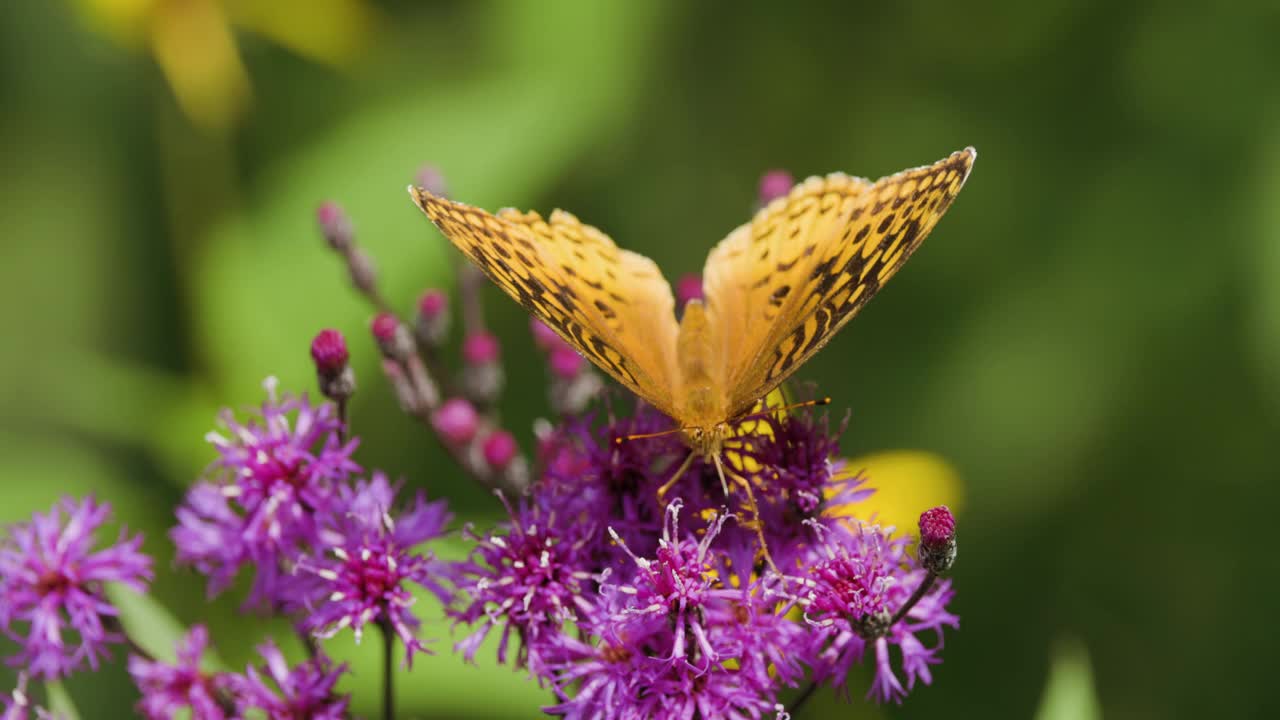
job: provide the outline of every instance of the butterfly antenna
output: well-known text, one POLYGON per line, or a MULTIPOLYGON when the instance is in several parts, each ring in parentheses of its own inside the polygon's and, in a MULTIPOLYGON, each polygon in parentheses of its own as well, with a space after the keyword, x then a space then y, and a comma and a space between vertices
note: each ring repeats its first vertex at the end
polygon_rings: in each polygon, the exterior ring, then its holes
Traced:
MULTIPOLYGON (((776 573, 781 576, 781 572, 773 560, 763 533, 763 523, 750 481, 746 478, 730 470, 727 474, 734 482, 745 490, 747 497, 747 507, 754 516, 754 527, 764 557, 769 567, 776 573)), ((712 456, 726 494, 728 494, 725 468, 719 454, 712 456)))
POLYGON ((793 403, 774 408, 769 408, 740 417, 737 421, 744 421, 752 419, 766 417, 775 413, 779 413, 806 407, 817 407, 830 405, 832 400, 828 395, 821 398, 801 402, 793 403))
POLYGON ((686 428, 674 428, 668 430, 652 433, 634 434, 616 437, 614 441, 618 446, 625 442, 639 439, 643 439, 664 436, 680 432, 686 428))

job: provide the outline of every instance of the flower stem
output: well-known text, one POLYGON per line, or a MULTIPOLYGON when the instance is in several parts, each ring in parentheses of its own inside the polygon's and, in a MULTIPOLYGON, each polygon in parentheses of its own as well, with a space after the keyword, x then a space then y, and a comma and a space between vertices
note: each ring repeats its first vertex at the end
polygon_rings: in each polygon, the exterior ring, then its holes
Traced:
POLYGON ((389 623, 383 619, 378 624, 383 636, 383 720, 394 720, 395 715, 394 706, 394 696, 393 675, 394 671, 393 660, 395 641, 395 634, 389 623))
POLYGON ((907 614, 932 587, 938 576, 930 571, 925 579, 917 588, 907 601, 902 605, 889 622, 888 627, 892 627, 905 617, 907 614))
POLYGON ((794 702, 793 701, 787 711, 793 716, 813 697, 818 687, 818 682, 811 680, 804 688, 794 702))

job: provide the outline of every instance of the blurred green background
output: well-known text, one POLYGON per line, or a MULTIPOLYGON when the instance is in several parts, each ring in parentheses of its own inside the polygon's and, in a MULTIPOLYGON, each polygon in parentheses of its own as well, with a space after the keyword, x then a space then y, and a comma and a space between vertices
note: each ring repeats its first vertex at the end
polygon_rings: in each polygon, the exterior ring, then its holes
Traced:
MULTIPOLYGON (((144 533, 162 571, 154 595, 180 623, 209 621, 223 661, 242 668, 265 633, 287 629, 238 619, 236 592, 208 606, 198 577, 170 569, 172 508, 213 454, 201 439, 218 407, 256 404, 265 375, 299 391, 314 386, 306 345, 322 326, 347 332, 361 384, 353 410, 365 467, 381 467, 454 502, 461 514, 484 525, 497 516, 493 500, 455 474, 422 431, 396 410, 364 333, 369 316, 315 230, 314 207, 329 198, 346 206, 391 298, 407 312, 420 288, 450 284, 453 253, 408 201, 403 189, 424 162, 441 168, 455 197, 486 207, 567 208, 659 262, 670 278, 698 270, 708 248, 749 213, 760 172, 778 166, 801 176, 840 169, 874 178, 974 144, 980 156, 968 185, 938 230, 892 286, 799 374, 854 411, 845 451, 925 447, 952 460, 965 482, 956 604, 963 628, 950 636, 935 682, 883 716, 1086 717, 1095 701, 1107 717, 1275 717, 1280 705, 1269 683, 1278 634, 1264 614, 1276 605, 1275 503, 1280 384, 1280 8, 1274 1, 1230 4, 1064 2, 732 3, 89 0, 0 3, 0 329, 0 520, 16 521, 65 493, 95 492, 144 533)), ((403 717, 533 717, 546 694, 488 658, 476 669, 450 657, 447 628, 429 625, 439 651, 400 682, 403 717)), ((85 717, 123 716, 136 698, 120 664, 66 683, 85 717)), ((545 407, 541 367, 511 362, 504 420, 522 435, 545 407)), ((524 313, 493 291, 487 309, 511 359, 532 352, 524 313)), ((375 643, 351 651, 334 649, 358 662, 359 712, 372 715, 375 643)), ((822 700, 806 717, 873 717, 876 711, 822 700)))

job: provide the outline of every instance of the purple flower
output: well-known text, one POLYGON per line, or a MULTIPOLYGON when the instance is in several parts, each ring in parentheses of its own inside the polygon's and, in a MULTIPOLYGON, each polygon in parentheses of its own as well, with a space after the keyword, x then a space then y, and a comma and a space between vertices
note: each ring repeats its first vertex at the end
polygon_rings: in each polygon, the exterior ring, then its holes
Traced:
POLYGON ((498 531, 480 539, 467 562, 456 564, 457 579, 455 583, 461 592, 462 605, 448 611, 457 624, 477 626, 474 631, 455 646, 469 660, 473 660, 480 645, 495 627, 502 627, 498 651, 499 662, 506 662, 509 641, 515 636, 522 641, 516 664, 537 666, 536 648, 542 633, 558 633, 564 624, 576 620, 579 613, 591 610, 583 592, 594 587, 590 573, 583 570, 584 539, 566 535, 555 514, 523 501, 515 510, 503 496, 510 518, 498 531), (531 646, 535 648, 534 658, 527 654, 531 646))
POLYGON ((245 717, 262 717, 253 710, 263 711, 268 720, 340 720, 345 717, 350 700, 349 696, 335 694, 334 690, 338 680, 347 669, 345 664, 335 666, 328 658, 321 654, 291 669, 275 643, 268 641, 257 649, 266 662, 262 669, 266 676, 253 666, 248 667, 244 676, 233 676, 229 681, 235 692, 239 714, 245 717))
POLYGON ((193 717, 209 720, 223 720, 227 715, 217 696, 221 689, 218 676, 200 671, 201 658, 207 648, 209 639, 207 629, 202 625, 195 625, 176 645, 176 663, 172 665, 134 655, 129 656, 128 669, 142 696, 137 709, 147 720, 171 720, 180 716, 188 709, 193 717))
POLYGON ((123 640, 112 628, 118 613, 105 597, 103 583, 118 581, 142 593, 153 576, 151 559, 141 553, 141 534, 129 538, 123 528, 114 546, 93 552, 93 534, 111 517, 110 505, 87 498, 82 501, 64 497, 48 514, 34 513, 31 522, 10 525, 8 536, 0 544, 0 628, 21 646, 19 652, 6 660, 11 666, 18 667, 39 678, 54 679, 68 674, 85 661, 96 670, 99 660, 108 656, 107 645, 123 640))
POLYGON ((392 517, 395 490, 380 472, 369 481, 339 488, 337 507, 345 509, 334 513, 324 531, 324 549, 300 562, 299 571, 313 580, 307 592, 311 612, 304 620, 304 628, 325 639, 350 626, 359 642, 365 625, 373 621, 391 628, 406 646, 406 664, 411 664, 414 652, 428 652, 415 635, 420 622, 410 609, 415 600, 409 589, 413 583, 426 588, 448 602, 449 594, 440 581, 449 577, 449 565, 430 556, 414 552, 415 546, 442 535, 451 516, 442 500, 430 504, 420 491, 409 507, 392 517))
POLYGON ((906 538, 891 538, 878 527, 859 527, 856 533, 823 533, 822 557, 810 565, 802 600, 807 621, 819 631, 814 661, 819 678, 832 679, 836 687, 846 690, 847 673, 853 664, 863 660, 869 646, 874 649, 876 674, 869 696, 879 701, 900 701, 918 680, 931 683, 930 666, 940 661, 943 627, 958 627, 958 618, 945 609, 953 594, 948 581, 941 581, 899 620, 893 623, 894 615, 929 574, 909 563, 906 538), (904 687, 891 663, 890 646, 897 646, 903 658, 902 669, 908 680, 904 687), (916 635, 933 630, 939 642, 929 649, 916 635))
POLYGON ((793 642, 801 634, 786 630, 788 605, 771 580, 755 580, 740 588, 728 587, 715 567, 717 559, 711 549, 727 516, 713 518, 699 540, 693 533, 681 535, 678 518, 682 504, 678 499, 669 505, 663 536, 653 558, 632 557, 636 572, 629 583, 602 586, 595 612, 585 613, 581 624, 591 641, 564 635, 550 638, 540 652, 561 702, 545 711, 571 718, 723 717, 755 719, 775 709, 777 688, 798 678, 799 666, 791 662, 776 666, 769 658, 782 657, 789 649, 786 644, 765 648, 765 644, 793 642))
POLYGON ((341 424, 331 404, 312 406, 305 397, 277 396, 274 377, 264 383, 269 395, 256 417, 242 424, 227 411, 220 417, 226 433, 211 432, 206 437, 220 454, 209 477, 194 486, 177 512, 179 523, 171 532, 179 562, 191 565, 209 577, 209 591, 212 596, 227 588, 243 565, 251 565, 257 570, 249 604, 280 606, 289 600, 280 596, 283 579, 298 555, 318 538, 318 518, 328 511, 335 498, 335 484, 360 469, 351 458, 357 441, 342 443, 339 433, 341 424))

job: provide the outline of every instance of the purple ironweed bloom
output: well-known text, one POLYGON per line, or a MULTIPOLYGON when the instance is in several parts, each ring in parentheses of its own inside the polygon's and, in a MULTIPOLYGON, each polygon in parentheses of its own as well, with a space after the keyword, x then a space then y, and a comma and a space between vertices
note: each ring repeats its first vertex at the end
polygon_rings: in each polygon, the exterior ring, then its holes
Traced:
POLYGON ((614 585, 607 582, 600 591, 597 610, 584 616, 584 627, 593 641, 562 635, 551 638, 541 651, 561 702, 545 711, 571 718, 725 717, 732 718, 757 718, 777 708, 776 692, 781 682, 792 682, 792 664, 784 665, 785 680, 774 676, 765 657, 785 654, 787 647, 762 649, 760 643, 788 639, 771 630, 758 634, 751 631, 756 623, 781 630, 787 605, 760 582, 743 588, 729 588, 715 570, 716 559, 711 548, 727 516, 713 518, 702 537, 681 535, 678 520, 682 503, 677 499, 669 505, 663 536, 653 559, 632 556, 636 572, 628 583, 614 585), (575 683, 579 684, 571 698, 568 693, 575 683))
POLYGON ((467 561, 456 565, 458 577, 455 583, 466 599, 448 612, 455 623, 476 626, 473 632, 455 645, 467 660, 473 660, 480 645, 495 627, 502 627, 498 650, 498 662, 506 663, 509 643, 514 635, 521 643, 516 661, 517 666, 539 667, 535 649, 542 633, 558 633, 564 624, 576 620, 579 614, 592 609, 583 594, 594 587, 591 574, 583 570, 585 535, 568 532, 555 513, 523 500, 516 509, 500 495, 511 519, 492 534, 477 538, 478 544, 467 561), (528 655, 531 647, 535 648, 534 657, 528 655))
POLYGON ((201 658, 207 648, 209 639, 207 629, 202 625, 194 625, 176 645, 176 663, 172 665, 134 655, 129 656, 128 669, 142 696, 137 708, 140 714, 149 720, 173 720, 189 710, 192 717, 210 720, 225 720, 226 712, 216 696, 223 690, 221 677, 200 670, 201 658))
POLYGON ((375 473, 370 481, 339 488, 338 502, 324 533, 323 550, 299 562, 300 573, 312 577, 307 603, 312 610, 304 622, 304 628, 325 639, 350 626, 359 642, 366 624, 374 622, 389 626, 406 645, 406 664, 410 666, 414 652, 428 652, 415 635, 420 622, 410 609, 415 600, 409 589, 411 584, 421 585, 448 603, 449 593, 439 581, 448 579, 451 570, 446 562, 415 552, 415 546, 442 535, 451 517, 444 501, 429 503, 420 491, 409 506, 392 517, 395 490, 382 473, 375 473))
POLYGON ((346 664, 336 665, 321 653, 291 669, 277 646, 270 640, 257 648, 265 663, 262 672, 250 665, 243 676, 231 676, 228 681, 234 691, 239 715, 245 717, 265 717, 269 720, 341 720, 346 717, 350 696, 336 695, 334 690, 338 680, 347 669, 346 664))
POLYGON ((358 441, 341 442, 339 434, 341 423, 332 404, 311 405, 305 397, 277 396, 274 377, 263 383, 269 396, 255 417, 241 424, 226 410, 220 418, 226 433, 210 432, 206 437, 220 454, 208 477, 195 485, 177 511, 179 523, 171 532, 179 563, 189 564, 209 577, 209 593, 214 596, 226 588, 245 564, 255 566, 256 574, 248 604, 277 607, 289 604, 289 599, 281 596, 283 582, 298 554, 318 540, 318 519, 328 512, 335 500, 335 485, 360 469, 351 457, 358 441))
POLYGON ((862 661, 868 648, 874 649, 876 674, 869 696, 880 702, 901 701, 918 680, 931 683, 930 665, 940 663, 938 652, 942 649, 943 627, 958 627, 958 618, 945 609, 953 594, 949 581, 942 580, 899 621, 891 624, 893 617, 929 573, 909 563, 906 538, 892 538, 878 527, 861 527, 851 533, 822 532, 821 556, 810 566, 801 602, 808 623, 819 631, 815 654, 816 674, 823 679, 831 678, 836 686, 846 692, 847 672, 854 663, 862 661), (902 656, 902 669, 908 679, 905 689, 891 663, 890 646, 897 646, 902 656), (916 635, 932 630, 939 640, 934 648, 926 647, 916 635))
POLYGON ((107 645, 124 639, 115 629, 117 612, 104 595, 104 583, 117 582, 143 593, 153 576, 151 559, 140 552, 142 535, 129 536, 122 528, 115 545, 93 552, 94 533, 111 517, 110 505, 89 499, 62 498, 48 514, 34 513, 30 522, 10 525, 7 536, 0 543, 0 628, 20 646, 19 652, 6 662, 42 679, 55 679, 68 674, 85 661, 95 670, 100 659, 108 657, 107 645))

